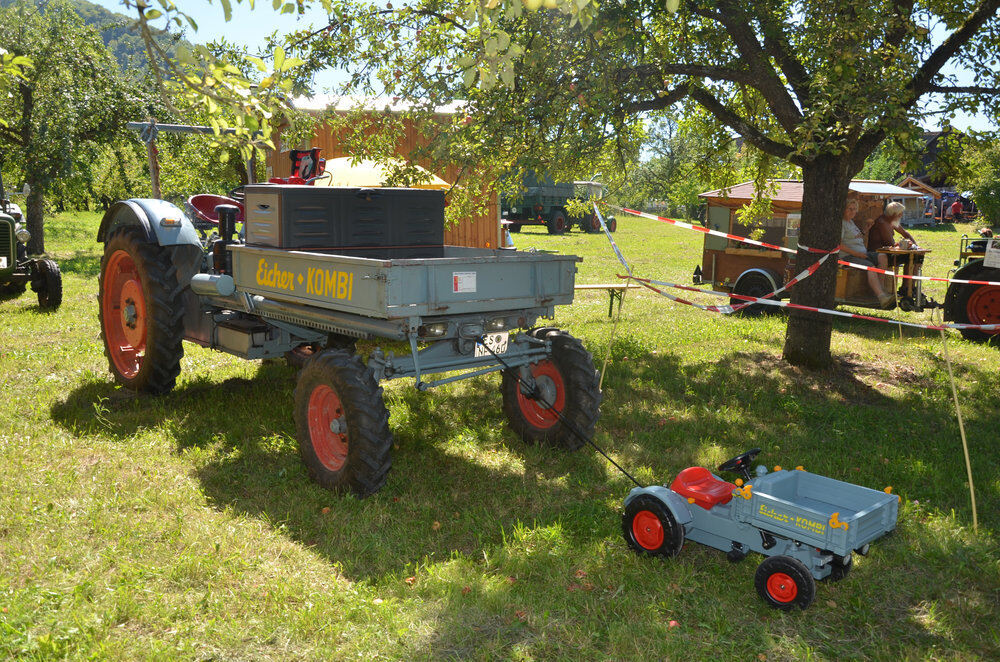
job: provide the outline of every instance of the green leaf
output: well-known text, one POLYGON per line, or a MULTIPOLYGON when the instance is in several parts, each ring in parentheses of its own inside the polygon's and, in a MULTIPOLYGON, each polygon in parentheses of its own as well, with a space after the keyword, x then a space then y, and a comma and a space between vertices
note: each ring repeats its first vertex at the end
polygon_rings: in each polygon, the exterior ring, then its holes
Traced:
POLYGON ((281 71, 285 60, 286 55, 284 49, 278 45, 275 50, 273 56, 274 63, 274 67, 275 71, 281 71))
POLYGON ((159 18, 163 15, 161 11, 154 9, 149 9, 144 12, 144 16, 146 19, 151 21, 159 18))
POLYGON ((225 20, 227 22, 231 21, 232 15, 232 9, 230 0, 219 0, 223 8, 225 20))

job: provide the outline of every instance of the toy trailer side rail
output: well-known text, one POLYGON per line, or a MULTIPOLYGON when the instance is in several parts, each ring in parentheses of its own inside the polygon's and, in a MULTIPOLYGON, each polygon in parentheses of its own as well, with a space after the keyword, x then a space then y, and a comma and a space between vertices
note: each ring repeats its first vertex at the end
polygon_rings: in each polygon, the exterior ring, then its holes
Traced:
POLYGON ((898 496, 799 470, 791 471, 778 471, 757 479, 746 489, 740 491, 733 499, 736 518, 759 528, 844 556, 886 534, 895 527, 898 508, 898 496))

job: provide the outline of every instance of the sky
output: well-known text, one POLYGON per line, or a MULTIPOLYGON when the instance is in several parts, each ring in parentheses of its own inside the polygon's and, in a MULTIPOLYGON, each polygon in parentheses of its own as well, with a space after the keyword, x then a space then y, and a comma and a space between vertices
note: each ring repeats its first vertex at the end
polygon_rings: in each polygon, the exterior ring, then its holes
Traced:
MULTIPOLYGON (((280 15, 272 9, 272 3, 267 0, 257 0, 254 10, 250 9, 247 0, 239 3, 232 1, 233 16, 230 22, 225 21, 222 9, 218 1, 210 3, 205 0, 176 0, 180 9, 190 15, 198 23, 199 29, 196 33, 189 32, 186 36, 191 42, 204 43, 222 37, 231 42, 248 45, 253 53, 261 49, 267 36, 273 32, 285 33, 315 25, 317 27, 327 24, 326 16, 319 3, 309 3, 305 15, 289 14, 280 15)), ((971 116, 960 112, 951 124, 960 130, 997 131, 998 127, 982 116, 971 116)), ((328 71, 318 75, 315 81, 315 92, 322 93, 343 80, 345 76, 344 72, 328 71)), ((89 0, 112 11, 125 14, 126 10, 119 0, 89 0)), ((924 128, 931 130, 938 128, 935 119, 925 123, 924 128)))

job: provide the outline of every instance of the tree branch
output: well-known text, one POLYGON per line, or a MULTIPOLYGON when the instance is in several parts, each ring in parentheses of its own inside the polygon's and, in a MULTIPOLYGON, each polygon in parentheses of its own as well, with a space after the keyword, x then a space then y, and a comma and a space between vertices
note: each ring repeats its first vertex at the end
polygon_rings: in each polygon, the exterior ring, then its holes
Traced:
POLYGON ((675 103, 681 100, 689 94, 689 84, 685 82, 668 91, 662 96, 644 101, 639 101, 629 104, 623 105, 622 111, 627 114, 632 114, 638 112, 661 110, 669 107, 675 103))
POLYGON ((793 55, 794 51, 788 41, 787 36, 781 26, 768 21, 763 24, 764 42, 764 49, 779 65, 796 95, 801 106, 805 106, 809 96, 809 75, 802 63, 793 55))
POLYGON ((994 17, 1000 7, 1000 0, 983 0, 981 4, 968 16, 964 24, 944 40, 917 71, 907 86, 913 97, 904 107, 912 107, 921 96, 929 91, 934 78, 948 61, 976 34, 983 24, 994 17))
POLYGON ((977 95, 981 94, 986 95, 1000 95, 1000 87, 968 86, 943 86, 934 84, 930 84, 927 89, 928 92, 935 93, 970 94, 977 95))
POLYGON ((753 125, 726 107, 708 91, 699 87, 691 87, 687 94, 708 111, 719 121, 735 130, 748 142, 764 152, 789 161, 797 165, 802 165, 801 160, 792 156, 793 151, 791 147, 773 140, 762 133, 759 128, 753 125))

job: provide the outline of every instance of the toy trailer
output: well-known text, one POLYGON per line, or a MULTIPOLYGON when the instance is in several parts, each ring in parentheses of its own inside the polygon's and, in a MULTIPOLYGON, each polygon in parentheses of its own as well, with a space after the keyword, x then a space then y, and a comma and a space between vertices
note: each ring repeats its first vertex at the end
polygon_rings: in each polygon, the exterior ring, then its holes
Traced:
POLYGON ((754 449, 722 464, 719 471, 739 471, 747 478, 730 484, 700 466, 682 470, 670 487, 656 486, 633 489, 626 499, 622 534, 636 552, 667 557, 677 554, 686 538, 726 552, 730 561, 739 562, 752 550, 766 556, 755 574, 755 586, 762 599, 772 607, 788 610, 796 606, 805 609, 815 597, 815 580, 845 578, 853 563, 853 553, 867 554, 870 543, 895 529, 898 511, 898 496, 810 473, 801 469, 768 471, 759 465, 752 481, 747 467, 759 450, 754 449))
POLYGON ((238 207, 218 206, 219 232, 202 241, 187 215, 163 200, 130 200, 117 203, 103 218, 97 239, 105 243, 99 294, 102 334, 112 374, 125 387, 152 393, 169 392, 179 373, 183 339, 249 360, 284 356, 303 364, 295 391, 294 415, 301 454, 312 477, 324 487, 367 495, 381 488, 391 463, 392 438, 379 381, 412 376, 420 390, 501 370, 502 406, 511 426, 523 439, 577 449, 584 443, 567 429, 565 420, 592 436, 601 398, 592 358, 577 339, 552 327, 532 328, 540 317, 553 317, 555 306, 572 303, 577 256, 443 246, 444 194, 436 190, 335 188, 288 185, 249 185, 245 192, 245 223, 239 237, 234 237, 238 207), (354 349, 357 338, 406 342, 409 354, 375 348, 364 363, 354 349))

